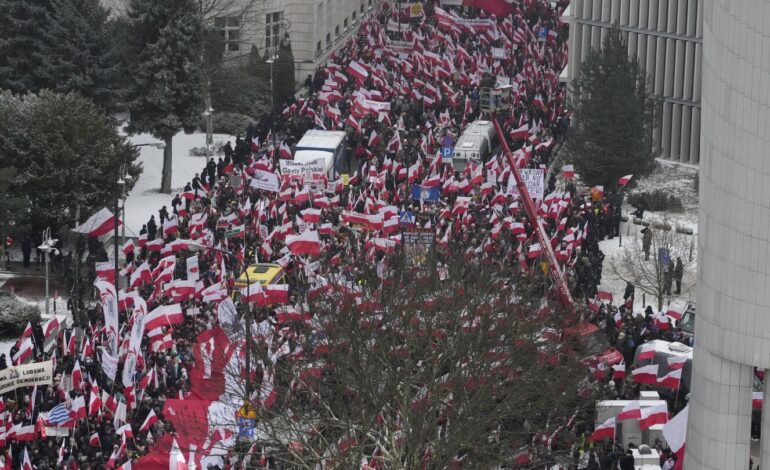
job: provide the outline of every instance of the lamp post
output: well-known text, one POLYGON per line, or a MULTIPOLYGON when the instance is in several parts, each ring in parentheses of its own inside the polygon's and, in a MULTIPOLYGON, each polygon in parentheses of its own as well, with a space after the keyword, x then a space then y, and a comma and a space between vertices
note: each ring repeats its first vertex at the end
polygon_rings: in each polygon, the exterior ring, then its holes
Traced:
POLYGON ((132 180, 133 177, 128 173, 126 165, 122 165, 120 168, 118 182, 121 186, 122 204, 120 208, 123 221, 121 232, 121 243, 125 244, 126 241, 125 230, 126 223, 125 222, 126 215, 125 210, 126 206, 127 198, 125 187, 128 181, 132 180))
POLYGON ((273 110, 275 105, 274 100, 274 80, 273 63, 277 60, 278 56, 277 54, 273 54, 266 62, 266 63, 270 64, 270 85, 271 107, 271 111, 273 110))
MULTIPOLYGON (((246 398, 250 400, 252 391, 251 384, 251 354, 250 349, 252 342, 252 335, 251 327, 253 319, 251 309, 247 302, 245 307, 246 327, 246 354, 245 361, 247 374, 246 381, 246 398)), ((205 246, 194 242, 190 242, 189 247, 193 249, 206 250, 210 250, 230 256, 235 257, 235 254, 229 251, 218 248, 205 246)), ((247 293, 250 291, 250 278, 248 270, 248 265, 239 263, 243 268, 246 278, 247 293)))
POLYGON ((49 302, 50 299, 49 294, 49 261, 50 253, 58 254, 58 250, 54 247, 58 240, 56 239, 51 239, 50 232, 50 226, 43 231, 43 243, 37 248, 45 253, 45 295, 46 299, 45 308, 46 316, 50 315, 49 302))
POLYGON ((213 109, 210 104, 210 98, 207 98, 207 103, 206 108, 202 114, 206 121, 206 148, 208 152, 211 144, 213 144, 213 130, 212 121, 213 109))

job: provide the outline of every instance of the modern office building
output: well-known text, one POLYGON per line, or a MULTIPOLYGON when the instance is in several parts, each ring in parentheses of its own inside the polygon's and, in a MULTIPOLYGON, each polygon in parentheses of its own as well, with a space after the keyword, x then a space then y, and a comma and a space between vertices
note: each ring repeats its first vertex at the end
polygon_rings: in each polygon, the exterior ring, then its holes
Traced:
POLYGON ((700 161, 702 30, 704 0, 572 0, 569 17, 570 25, 570 56, 567 77, 574 77, 578 73, 581 63, 592 48, 599 48, 604 34, 615 24, 625 34, 629 55, 636 55, 650 78, 651 93, 663 99, 661 122, 655 130, 653 152, 660 157, 683 163, 696 164, 700 161))
MULTIPOLYGON (((685 465, 686 470, 749 469, 753 368, 765 369, 765 384, 770 380, 770 214, 770 57, 770 0, 709 0, 704 2, 700 183, 700 202, 698 248, 698 306, 685 465)), ((761 467, 770 466, 770 396, 765 388, 761 429, 761 467)))
MULTIPOLYGON (((252 45, 256 45, 261 54, 274 53, 281 42, 288 39, 291 43, 295 64, 297 85, 301 85, 308 74, 312 74, 317 66, 325 63, 332 52, 345 43, 355 32, 362 19, 374 11, 379 2, 375 0, 203 0, 206 19, 220 34, 224 42, 227 57, 234 60, 248 55, 252 45)), ((118 15, 123 14, 130 0, 101 0, 118 15)))

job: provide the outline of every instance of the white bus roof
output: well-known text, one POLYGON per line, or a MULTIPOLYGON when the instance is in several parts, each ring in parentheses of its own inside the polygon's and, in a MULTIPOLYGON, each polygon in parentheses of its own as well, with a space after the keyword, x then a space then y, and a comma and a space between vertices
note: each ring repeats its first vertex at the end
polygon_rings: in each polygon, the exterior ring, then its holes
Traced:
POLYGON ((345 138, 347 134, 343 131, 308 130, 296 145, 296 150, 305 149, 325 149, 332 150, 336 149, 345 138))

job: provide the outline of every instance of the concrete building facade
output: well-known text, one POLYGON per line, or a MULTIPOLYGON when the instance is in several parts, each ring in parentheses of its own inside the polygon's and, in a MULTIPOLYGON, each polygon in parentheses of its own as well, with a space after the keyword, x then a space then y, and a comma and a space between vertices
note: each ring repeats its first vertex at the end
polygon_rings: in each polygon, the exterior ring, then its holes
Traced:
MULTIPOLYGON (((308 74, 312 74, 317 66, 325 63, 330 55, 341 46, 356 32, 361 21, 372 13, 380 3, 376 0, 200 0, 205 19, 220 35, 225 44, 226 58, 233 60, 247 57, 252 45, 256 45, 262 55, 275 53, 281 41, 290 40, 295 61, 295 77, 298 85, 302 84, 308 74)), ((101 0, 117 16, 125 13, 129 0, 101 0)))
MULTIPOLYGON (((700 198, 698 249, 698 309, 685 465, 685 469, 747 469, 749 465, 753 372, 754 366, 765 370, 765 384, 770 381, 770 231, 770 57, 770 0, 709 0, 704 2, 703 51, 703 91, 701 123, 700 198)), ((765 387, 761 429, 761 467, 770 466, 770 397, 765 387)))
POLYGON ((704 0, 573 0, 570 9, 570 55, 568 77, 574 77, 579 71, 580 65, 591 49, 599 48, 605 34, 614 24, 624 33, 628 47, 629 56, 637 56, 650 78, 651 93, 663 99, 660 125, 655 128, 653 152, 660 157, 683 163, 698 164, 700 156, 702 31, 704 0))

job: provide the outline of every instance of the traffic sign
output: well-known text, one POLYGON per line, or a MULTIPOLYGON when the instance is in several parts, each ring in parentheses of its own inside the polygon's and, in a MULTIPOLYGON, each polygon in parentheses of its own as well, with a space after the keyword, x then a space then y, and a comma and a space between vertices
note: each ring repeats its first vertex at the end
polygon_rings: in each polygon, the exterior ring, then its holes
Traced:
POLYGON ((251 418, 238 417, 237 420, 238 420, 239 436, 248 438, 250 439, 254 437, 255 419, 251 418))
POLYGON ((445 163, 451 163, 452 161, 453 151, 453 147, 442 147, 441 152, 442 158, 442 162, 445 163))
POLYGON ((413 212, 409 211, 401 211, 400 214, 399 220, 399 224, 404 225, 412 225, 415 223, 414 220, 414 216, 413 212))
POLYGON ((546 41, 548 33, 548 28, 544 26, 541 26, 538 32, 538 41, 546 41))

